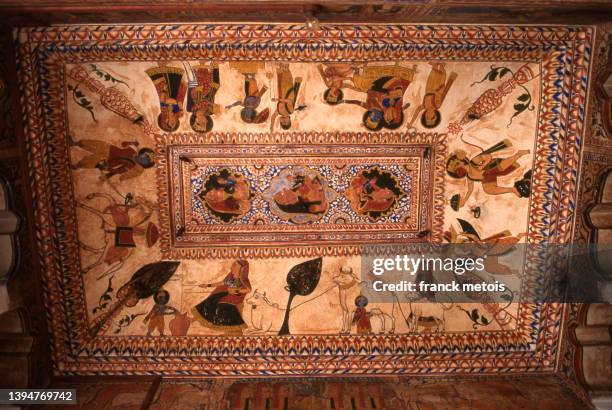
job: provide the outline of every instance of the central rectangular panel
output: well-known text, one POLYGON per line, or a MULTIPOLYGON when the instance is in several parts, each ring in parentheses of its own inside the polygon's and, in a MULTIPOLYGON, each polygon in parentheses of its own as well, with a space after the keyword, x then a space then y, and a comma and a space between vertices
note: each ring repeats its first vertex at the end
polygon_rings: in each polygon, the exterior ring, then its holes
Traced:
POLYGON ((164 250, 168 257, 209 257, 228 252, 249 257, 259 257, 264 246, 270 253, 270 246, 288 257, 306 252, 310 255, 357 254, 361 244, 420 241, 433 230, 432 211, 435 174, 435 153, 440 151, 432 143, 436 138, 419 137, 412 141, 400 143, 324 144, 239 144, 229 145, 222 143, 192 144, 167 144, 164 150, 167 158, 167 171, 160 175, 160 186, 168 184, 169 235, 164 250))

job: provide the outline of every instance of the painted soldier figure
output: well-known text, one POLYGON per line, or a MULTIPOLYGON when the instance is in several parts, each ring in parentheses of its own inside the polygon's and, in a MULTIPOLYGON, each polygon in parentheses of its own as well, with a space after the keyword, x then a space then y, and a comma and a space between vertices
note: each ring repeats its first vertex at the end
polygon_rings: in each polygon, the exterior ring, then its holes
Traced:
POLYGON ((149 148, 144 148, 138 149, 139 143, 136 141, 123 141, 120 146, 113 145, 103 141, 91 139, 82 139, 77 141, 73 140, 69 141, 71 146, 78 147, 90 153, 71 167, 74 169, 98 169, 102 174, 102 178, 107 179, 117 175, 121 181, 133 178, 139 176, 146 169, 154 166, 154 152, 149 148))
POLYGON ((261 99, 268 90, 267 86, 260 86, 256 78, 256 73, 258 69, 263 69, 263 63, 247 61, 241 62, 230 62, 230 67, 239 70, 244 77, 244 98, 230 105, 226 106, 226 110, 238 106, 242 107, 240 113, 241 119, 246 123, 262 124, 269 118, 270 112, 268 107, 258 113, 257 109, 261 103, 261 99))
POLYGON ((276 110, 271 118, 270 131, 274 131, 275 122, 278 117, 281 128, 287 130, 291 128, 291 115, 296 111, 306 108, 304 105, 297 106, 297 100, 302 80, 301 76, 294 79, 288 64, 279 64, 277 71, 277 98, 272 101, 277 101, 276 110))
POLYGON ((199 65, 193 68, 189 66, 188 71, 189 82, 188 82, 187 105, 187 111, 192 113, 190 117, 190 126, 194 131, 203 133, 208 132, 213 128, 213 124, 212 115, 220 113, 221 110, 219 105, 215 103, 215 96, 220 86, 220 78, 218 64, 214 63, 209 66, 203 65, 199 65))
POLYGON ((158 126, 163 130, 169 132, 177 130, 180 124, 180 119, 183 109, 183 103, 186 91, 186 87, 183 69, 176 67, 171 67, 163 65, 151 68, 145 71, 155 86, 159 99, 160 109, 160 113, 158 117, 158 126))
POLYGON ((415 111, 413 117, 408 125, 409 128, 412 127, 417 117, 422 111, 421 120, 421 124, 427 128, 435 128, 441 123, 441 116, 440 109, 445 98, 450 88, 458 75, 452 71, 447 81, 447 76, 444 63, 439 63, 429 62, 432 68, 427 80, 425 88, 425 92, 422 103, 415 111))

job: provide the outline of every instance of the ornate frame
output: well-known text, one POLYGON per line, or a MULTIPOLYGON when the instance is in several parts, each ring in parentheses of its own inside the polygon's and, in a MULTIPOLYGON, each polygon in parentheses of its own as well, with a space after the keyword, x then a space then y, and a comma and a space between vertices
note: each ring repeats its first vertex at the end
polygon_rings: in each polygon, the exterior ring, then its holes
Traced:
MULTIPOLYGON (((82 283, 79 272, 75 213, 73 209, 65 121, 65 64, 90 61, 208 59, 226 60, 249 59, 306 61, 419 60, 431 59, 528 61, 541 64, 541 98, 535 155, 534 189, 530 199, 529 243, 569 242, 574 216, 577 172, 583 136, 593 32, 591 27, 557 26, 408 25, 324 25, 315 33, 300 25, 174 25, 132 26, 62 26, 25 28, 16 32, 19 73, 36 229, 55 369, 57 374, 158 374, 182 376, 254 376, 271 375, 408 374, 530 372, 544 372, 556 370, 563 307, 558 304, 522 305, 518 329, 509 332, 491 331, 464 333, 360 336, 206 337, 89 337, 82 283)), ((270 142, 282 142, 286 134, 269 135, 270 142)), ((376 139, 379 134, 361 134, 359 138, 376 139)))

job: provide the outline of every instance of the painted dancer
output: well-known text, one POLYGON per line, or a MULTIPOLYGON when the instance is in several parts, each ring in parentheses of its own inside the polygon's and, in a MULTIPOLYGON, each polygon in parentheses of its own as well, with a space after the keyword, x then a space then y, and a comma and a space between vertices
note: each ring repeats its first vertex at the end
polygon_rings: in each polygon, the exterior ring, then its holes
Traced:
POLYGON ((216 330, 220 330, 227 334, 242 334, 242 332, 247 326, 242 317, 242 313, 243 303, 246 296, 251 290, 251 285, 249 279, 249 263, 245 260, 236 260, 232 265, 230 271, 223 280, 215 283, 205 284, 198 285, 202 288, 214 288, 211 294, 204 300, 194 307, 193 311, 194 317, 204 326, 216 330))

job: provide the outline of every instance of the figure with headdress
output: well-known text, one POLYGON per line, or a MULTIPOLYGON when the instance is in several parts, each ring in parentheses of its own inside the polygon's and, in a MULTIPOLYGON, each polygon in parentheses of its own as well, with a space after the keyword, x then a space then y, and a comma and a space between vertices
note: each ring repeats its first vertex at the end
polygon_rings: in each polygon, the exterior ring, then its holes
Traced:
POLYGON ((215 96, 220 86, 220 81, 219 68, 217 62, 210 65, 205 65, 201 64, 194 67, 188 65, 187 69, 188 77, 187 111, 192 113, 189 120, 191 128, 195 131, 203 133, 208 132, 213 128, 213 121, 211 116, 220 113, 221 109, 220 105, 215 103, 215 96))
POLYGON ((422 103, 415 111, 413 117, 408 125, 408 128, 412 127, 418 116, 422 111, 421 120, 421 124, 426 128, 435 128, 441 123, 441 116, 440 109, 447 94, 450 88, 458 76, 455 72, 451 72, 448 81, 444 63, 429 62, 432 68, 427 80, 425 88, 425 92, 422 103))
POLYGON ((327 209, 328 205, 323 185, 321 181, 318 177, 312 177, 309 175, 291 175, 289 178, 292 185, 281 190, 274 194, 273 199, 280 208, 286 212, 293 213, 306 213, 317 214, 324 213, 327 209))
POLYGON ((393 210, 398 200, 406 194, 400 187, 395 177, 388 172, 383 171, 376 167, 369 169, 361 172, 352 179, 350 185, 345 194, 353 210, 359 214, 367 215, 374 219, 386 214, 393 210))
POLYGON ((245 260, 240 259, 233 262, 230 271, 223 280, 215 283, 205 284, 198 285, 202 288, 214 288, 211 294, 204 300, 194 307, 193 312, 195 318, 204 326, 211 329, 218 330, 231 334, 242 334, 242 332, 247 326, 242 317, 242 313, 243 303, 246 296, 251 290, 251 285, 249 279, 249 263, 245 260))
POLYGON ((158 94, 160 107, 160 113, 158 117, 158 126, 163 130, 169 132, 177 130, 180 124, 180 119, 183 109, 183 103, 186 91, 186 87, 183 69, 164 65, 158 67, 154 67, 145 71, 153 83, 158 94))
POLYGON ((263 95, 267 92, 268 88, 266 85, 260 86, 257 80, 256 75, 257 70, 265 65, 261 62, 230 62, 230 67, 240 71, 244 78, 244 98, 226 106, 226 110, 238 106, 242 107, 240 114, 242 120, 246 123, 251 123, 260 124, 265 122, 269 118, 270 110, 266 108, 260 112, 257 111, 262 99, 263 95))
POLYGON ((119 147, 100 140, 88 139, 75 140, 71 139, 69 144, 73 147, 77 147, 90 153, 71 167, 74 169, 98 169, 102 174, 102 179, 108 179, 119 174, 119 180, 122 181, 136 177, 142 174, 144 170, 152 167, 155 165, 153 149, 147 148, 138 148, 140 144, 136 141, 122 141, 119 147))
POLYGON ((353 76, 353 82, 356 90, 366 92, 366 101, 352 100, 345 100, 344 103, 359 105, 366 110, 363 116, 363 124, 368 130, 378 131, 383 128, 396 129, 403 123, 404 111, 409 107, 410 103, 404 104, 403 99, 406 90, 413 80, 416 70, 416 66, 409 68, 396 65, 390 66, 366 66, 359 75, 353 76))
POLYGON ((356 307, 354 311, 352 322, 356 327, 357 334, 372 334, 372 327, 370 319, 370 315, 366 308, 369 302, 367 298, 362 295, 358 295, 355 300, 355 305, 356 307))
POLYGON ((248 182, 244 176, 238 173, 233 173, 226 169, 222 169, 217 173, 212 174, 206 181, 203 189, 198 195, 202 199, 209 210, 216 216, 224 222, 228 222, 233 219, 241 217, 249 211, 251 206, 250 200, 252 195, 248 182))
POLYGON ((531 190, 531 171, 527 171, 522 178, 518 179, 512 187, 503 187, 498 185, 498 178, 511 174, 519 168, 518 159, 530 153, 530 150, 519 150, 515 154, 505 158, 494 158, 491 154, 512 146, 511 142, 506 139, 470 159, 465 151, 460 149, 453 152, 447 160, 446 165, 447 174, 452 178, 457 179, 467 178, 467 192, 462 196, 458 194, 451 197, 451 205, 453 209, 457 210, 463 206, 471 195, 474 189, 474 182, 480 182, 485 193, 492 195, 498 195, 508 193, 512 193, 521 198, 529 197, 531 190))
POLYGON ((297 100, 302 81, 301 77, 294 78, 287 63, 280 63, 276 69, 277 81, 277 98, 273 99, 277 104, 276 109, 271 119, 270 130, 272 132, 274 128, 277 117, 278 117, 281 128, 287 130, 291 128, 291 115, 295 112, 307 107, 304 105, 298 105, 297 100))

